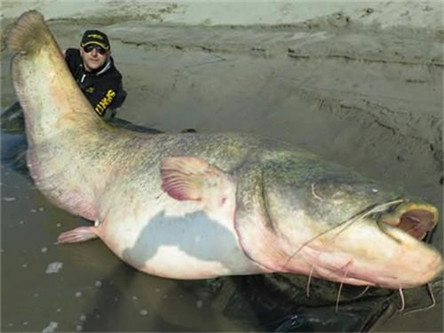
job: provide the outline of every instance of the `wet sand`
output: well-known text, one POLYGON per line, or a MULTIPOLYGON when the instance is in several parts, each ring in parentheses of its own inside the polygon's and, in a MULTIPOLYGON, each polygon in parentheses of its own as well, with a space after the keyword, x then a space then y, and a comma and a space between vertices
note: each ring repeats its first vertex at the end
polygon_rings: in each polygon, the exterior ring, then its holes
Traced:
MULTIPOLYGON (((76 46, 86 28, 100 28, 110 35, 115 63, 122 73, 128 97, 118 116, 134 123, 168 132, 177 132, 186 128, 194 128, 200 132, 245 131, 285 140, 390 185, 400 187, 442 208, 443 198, 443 148, 442 144, 443 90, 442 28, 436 18, 443 13, 439 2, 430 1, 404 4, 343 4, 319 9, 319 14, 309 5, 299 12, 294 5, 259 6, 254 12, 246 6, 209 7, 163 4, 148 6, 137 1, 123 6, 115 2, 104 3, 92 2, 89 14, 83 16, 68 3, 55 6, 41 1, 19 6, 5 1, 1 33, 6 32, 11 18, 25 8, 38 8, 51 20, 49 25, 62 48, 76 46)), ((191 292, 180 283, 141 274, 119 261, 100 241, 62 246, 53 244, 59 233, 88 222, 53 207, 33 186, 30 178, 2 164, 2 245, 2 331, 44 330, 70 331, 113 330, 243 330, 247 329, 222 313, 200 293, 191 292)), ((376 326, 375 331, 442 331, 442 287, 436 296, 438 304, 428 311, 398 316, 376 326)), ((8 73, 10 53, 2 48, 1 105, 3 109, 16 100, 8 73)), ((433 245, 442 251, 442 219, 432 238, 433 245)), ((2 134, 2 143, 21 139, 2 134)))

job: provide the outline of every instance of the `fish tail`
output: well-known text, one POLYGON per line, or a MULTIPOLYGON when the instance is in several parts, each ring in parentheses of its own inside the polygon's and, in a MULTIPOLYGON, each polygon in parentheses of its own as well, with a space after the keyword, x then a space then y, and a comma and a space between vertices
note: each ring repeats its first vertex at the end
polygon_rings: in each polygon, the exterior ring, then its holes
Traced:
POLYGON ((11 30, 8 37, 7 44, 8 48, 13 52, 23 54, 33 54, 37 52, 49 42, 52 42, 47 37, 51 35, 45 23, 43 15, 37 11, 31 10, 21 15, 18 19, 15 25, 11 30))

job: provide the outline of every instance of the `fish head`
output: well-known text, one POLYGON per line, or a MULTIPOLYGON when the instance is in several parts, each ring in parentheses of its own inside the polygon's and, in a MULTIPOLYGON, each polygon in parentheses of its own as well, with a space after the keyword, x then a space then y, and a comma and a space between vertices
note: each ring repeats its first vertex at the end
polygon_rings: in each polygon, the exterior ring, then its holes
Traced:
POLYGON ((353 284, 359 284, 394 289, 414 287, 428 283, 436 277, 443 270, 443 262, 440 253, 422 239, 436 226, 438 219, 438 213, 436 207, 425 203, 411 202, 399 199, 373 206, 324 233, 315 246, 320 253, 319 259, 315 263, 323 267, 325 279, 333 275, 338 282, 349 281, 353 284))
POLYGON ((284 161, 280 161, 262 169, 256 183, 252 177, 247 183, 256 185, 241 187, 244 193, 249 193, 246 199, 238 201, 238 210, 246 210, 248 214, 236 214, 240 219, 245 215, 244 221, 237 221, 237 228, 244 251, 252 259, 270 271, 301 274, 331 281, 356 285, 376 286, 390 289, 409 288, 425 284, 437 277, 443 268, 442 256, 436 249, 422 240, 438 223, 438 211, 435 206, 418 200, 411 200, 394 190, 386 188, 375 182, 343 168, 331 165, 310 157, 300 162, 305 156, 284 161), (239 206, 239 201, 245 206, 239 206))
MULTIPOLYGON (((435 206, 419 201, 398 198, 368 205, 353 211, 352 207, 362 205, 366 200, 351 198, 343 204, 336 203, 334 208, 312 211, 299 212, 300 219, 298 222, 281 219, 277 222, 279 233, 285 236, 285 251, 290 255, 282 267, 282 271, 295 272, 301 271, 301 259, 304 263, 302 267, 304 273, 324 279, 358 285, 366 285, 394 289, 409 288, 425 284, 434 279, 443 269, 442 256, 436 249, 423 241, 427 234, 433 230, 438 221, 438 211, 435 206), (299 232, 298 223, 303 222, 304 237, 299 232)), ((319 202, 320 205, 329 206, 325 203, 319 202)))

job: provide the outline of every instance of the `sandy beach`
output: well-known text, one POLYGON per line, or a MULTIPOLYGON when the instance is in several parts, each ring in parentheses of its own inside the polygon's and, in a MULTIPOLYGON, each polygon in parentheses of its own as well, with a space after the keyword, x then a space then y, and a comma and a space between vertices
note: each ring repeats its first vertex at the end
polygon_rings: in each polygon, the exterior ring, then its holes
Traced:
MULTIPOLYGON (((396 1, 388 2, 326 1, 322 2, 248 1, 166 2, 132 1, 5 1, 1 2, 1 106, 3 111, 16 100, 9 73, 10 53, 4 46, 4 39, 12 22, 25 10, 36 9, 43 13, 61 48, 77 47, 84 30, 94 28, 102 30, 110 36, 113 58, 122 74, 128 97, 117 116, 136 124, 169 132, 192 128, 200 132, 244 131, 284 140, 392 186, 399 187, 438 206, 442 215, 443 191, 443 6, 440 1, 396 1)), ((84 328, 82 317, 89 305, 88 300, 101 285, 99 276, 111 274, 119 286, 128 283, 133 294, 128 294, 135 313, 127 305, 119 308, 118 317, 136 321, 145 315, 146 308, 135 301, 148 287, 151 305, 167 307, 164 296, 174 298, 174 285, 171 281, 153 278, 149 287, 144 286, 145 275, 133 275, 99 242, 63 247, 53 245, 58 233, 84 222, 51 206, 36 190, 28 177, 2 166, 2 300, 2 331, 44 330, 53 322, 59 323, 53 331, 70 331, 84 328), (64 262, 60 274, 44 275, 48 263, 64 262), (37 292, 31 288, 33 277, 45 281, 37 292), (44 300, 44 295, 55 282, 58 289, 44 300), (26 305, 20 304, 19 299, 29 299, 26 305), (19 311, 33 318, 19 317, 19 311), (69 307, 62 299, 71 299, 69 307)), ((428 311, 396 316, 373 327, 373 331, 443 331, 441 279, 436 305, 428 311)), ((218 322, 223 330, 238 330, 242 328, 200 307, 185 319, 163 318, 169 325, 153 322, 148 326, 136 326, 133 330, 202 330, 215 329, 206 321, 218 322), (203 319, 201 329, 191 322, 203 319)), ((442 216, 432 239, 433 245, 443 252, 442 216)), ((184 295, 183 303, 197 301, 184 295)), ((116 287, 110 284, 113 297, 126 297, 114 294, 116 287)))

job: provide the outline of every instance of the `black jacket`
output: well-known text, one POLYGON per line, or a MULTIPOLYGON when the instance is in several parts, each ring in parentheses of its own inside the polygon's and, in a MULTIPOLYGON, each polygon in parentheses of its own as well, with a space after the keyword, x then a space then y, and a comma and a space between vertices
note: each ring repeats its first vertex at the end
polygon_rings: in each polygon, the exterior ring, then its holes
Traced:
POLYGON ((70 48, 65 51, 65 59, 70 70, 73 76, 80 88, 91 104, 99 116, 104 117, 108 110, 112 110, 121 106, 125 99, 127 94, 123 89, 122 81, 122 77, 120 73, 114 65, 113 59, 110 57, 107 63, 99 69, 89 72, 84 69, 83 62, 81 58, 79 49, 70 48))

